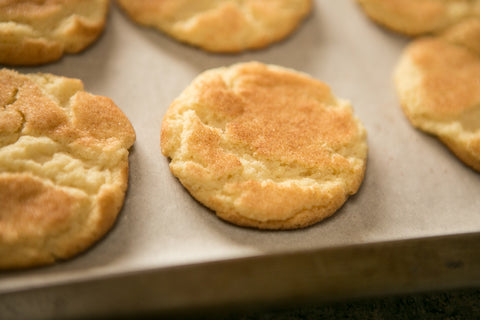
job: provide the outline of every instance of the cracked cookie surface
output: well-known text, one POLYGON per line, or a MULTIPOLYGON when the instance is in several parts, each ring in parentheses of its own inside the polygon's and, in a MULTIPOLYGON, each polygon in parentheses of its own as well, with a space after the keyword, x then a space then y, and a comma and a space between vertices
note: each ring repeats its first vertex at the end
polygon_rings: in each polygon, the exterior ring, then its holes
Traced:
POLYGON ((134 21, 143 25, 154 27, 182 42, 213 52, 237 52, 249 49, 258 49, 283 39, 293 32, 310 11, 312 4, 312 0, 269 0, 265 1, 249 0, 198 0, 194 1, 184 0, 116 0, 134 21))
POLYGON ((111 228, 122 206, 128 182, 128 149, 134 144, 135 132, 129 121, 119 108, 109 98, 92 95, 84 91, 82 81, 46 74, 31 74, 23 75, 11 70, 1 69, 0 77, 0 269, 21 268, 47 264, 72 257, 89 247, 111 228))
POLYGON ((171 105, 162 121, 161 144, 163 154, 171 159, 170 170, 196 199, 216 212, 219 217, 238 225, 267 229, 291 229, 305 227, 332 215, 352 194, 356 193, 363 179, 367 154, 366 131, 358 119, 354 116, 350 104, 333 96, 328 86, 304 74, 281 67, 252 62, 207 71, 198 76, 171 105))
POLYGON ((480 19, 471 18, 447 30, 437 37, 426 37, 413 41, 403 53, 395 71, 395 80, 402 107, 409 120, 415 127, 436 136, 450 148, 462 161, 476 170, 480 172, 480 19))
POLYGON ((77 53, 83 50, 95 41, 103 31, 109 6, 109 0, 1 0, 0 5, 0 63, 10 65, 36 65, 50 62, 60 59, 64 53, 77 53))

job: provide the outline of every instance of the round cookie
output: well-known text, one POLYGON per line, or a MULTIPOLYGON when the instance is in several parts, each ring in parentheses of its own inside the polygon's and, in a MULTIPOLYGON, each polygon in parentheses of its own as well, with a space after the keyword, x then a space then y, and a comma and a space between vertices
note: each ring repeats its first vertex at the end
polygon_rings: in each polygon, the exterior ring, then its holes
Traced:
POLYGON ((331 215, 340 208, 349 196, 356 193, 363 180, 367 154, 366 131, 360 122, 353 114, 350 104, 333 96, 328 86, 304 74, 281 67, 252 62, 207 71, 198 76, 170 106, 163 120, 161 132, 161 143, 162 153, 171 159, 170 166, 171 171, 198 201, 215 211, 219 217, 234 224, 265 229, 291 229, 304 227, 315 223, 331 215))
POLYGON ((376 22, 392 30, 400 33, 414 36, 424 34, 437 32, 468 17, 475 16, 480 17, 480 0, 357 0, 361 5, 368 16, 376 22))
POLYGON ((208 51, 227 53, 238 52, 248 49, 258 49, 280 40, 291 34, 310 11, 312 5, 311 0, 269 0, 265 1, 249 0, 244 1, 236 0, 198 0, 194 1, 184 0, 118 0, 118 3, 134 21, 142 25, 154 27, 178 40, 208 51))
POLYGON ((47 74, 31 74, 23 75, 11 70, 1 69, 0 75, 0 269, 22 268, 48 264, 74 256, 89 247, 106 233, 112 226, 122 206, 128 182, 128 150, 135 141, 135 132, 125 115, 110 99, 85 92, 81 81, 47 74))
POLYGON ((476 170, 480 171, 480 39, 480 19, 470 19, 448 30, 440 36, 418 39, 411 43, 403 53, 395 72, 395 80, 402 107, 410 122, 416 127, 436 136, 448 146, 462 161, 476 170))
POLYGON ((0 4, 0 64, 13 65, 36 65, 50 62, 60 59, 64 53, 77 53, 83 50, 96 40, 103 30, 108 10, 109 0, 45 0, 41 1, 31 0, 2 0, 0 4))

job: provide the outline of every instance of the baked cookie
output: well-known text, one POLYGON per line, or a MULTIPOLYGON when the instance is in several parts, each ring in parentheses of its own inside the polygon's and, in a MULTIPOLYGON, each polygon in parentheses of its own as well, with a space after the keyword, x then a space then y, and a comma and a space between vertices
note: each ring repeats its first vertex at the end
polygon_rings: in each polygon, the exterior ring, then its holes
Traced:
POLYGON ((110 99, 85 93, 82 81, 46 74, 30 74, 24 75, 2 68, 0 77, 0 269, 21 268, 42 265, 69 258, 85 250, 106 233, 113 224, 122 206, 127 186, 128 174, 128 150, 135 140, 135 132, 125 115, 110 99))
POLYGON ((459 45, 464 47, 472 51, 478 55, 480 55, 480 17, 478 18, 471 18, 463 20, 462 22, 449 28, 441 34, 441 37, 453 44, 459 45))
POLYGON ((60 59, 64 53, 77 53, 83 50, 98 38, 104 28, 110 0, 0 0, 0 64, 13 65, 36 65, 50 62, 60 59))
POLYGON ((284 38, 295 30, 299 24, 311 10, 311 0, 269 0, 265 1, 249 0, 146 0, 118 0, 119 4, 133 20, 142 25, 154 27, 178 40, 211 52, 221 52, 225 53, 238 52, 248 49, 259 49, 284 38))
POLYGON ((362 6, 367 15, 373 20, 386 27, 397 32, 413 36, 430 33, 435 33, 468 17, 475 16, 480 17, 480 0, 357 0, 362 6))
POLYGON ((356 193, 363 180, 367 154, 366 131, 358 119, 353 115, 350 104, 333 96, 328 86, 304 74, 281 67, 252 62, 207 71, 198 76, 170 106, 163 120, 161 132, 161 143, 162 153, 171 159, 170 166, 171 171, 198 201, 215 211, 219 217, 234 224, 265 229, 292 229, 308 226, 331 215, 340 208, 349 196, 356 193))
POLYGON ((436 136, 448 146, 462 161, 476 170, 480 172, 480 46, 480 20, 470 19, 448 30, 439 37, 433 37, 423 38, 413 41, 404 52, 395 71, 396 86, 404 112, 414 126, 436 136))

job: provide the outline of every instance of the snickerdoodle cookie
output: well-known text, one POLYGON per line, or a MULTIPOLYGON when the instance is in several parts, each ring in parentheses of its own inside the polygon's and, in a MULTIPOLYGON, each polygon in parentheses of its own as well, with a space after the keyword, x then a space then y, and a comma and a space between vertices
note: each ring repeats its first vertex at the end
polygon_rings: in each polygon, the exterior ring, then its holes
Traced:
POLYGON ((217 52, 228 53, 261 48, 285 38, 294 31, 310 11, 312 4, 312 0, 269 0, 265 1, 249 0, 145 0, 117 0, 119 4, 133 20, 142 25, 154 27, 178 40, 211 52, 217 52))
POLYGON ((442 141, 464 162, 476 170, 480 172, 480 19, 471 18, 447 30, 438 37, 426 37, 413 41, 404 52, 396 69, 395 76, 396 84, 402 107, 411 123, 420 129, 436 136, 442 141))
POLYGON ((384 26, 397 32, 414 36, 430 33, 436 33, 469 17, 480 17, 480 0, 357 0, 362 6, 366 13, 371 19, 384 26))
POLYGON ((46 74, 31 74, 23 75, 11 70, 2 69, 0 76, 0 269, 21 268, 42 265, 69 258, 85 250, 105 234, 112 226, 123 204, 128 178, 128 150, 135 141, 135 132, 129 121, 119 108, 108 98, 94 95, 84 92, 82 81, 46 74))
POLYGON ((364 177, 367 153, 366 132, 363 126, 355 116, 349 103, 336 98, 325 84, 299 72, 281 67, 251 62, 206 71, 197 77, 170 106, 163 120, 161 134, 161 145, 163 154, 171 159, 170 166, 171 171, 198 201, 215 211, 219 217, 238 225, 267 229, 292 229, 308 226, 331 215, 342 206, 349 196, 356 193, 364 177))
POLYGON ((36 65, 51 62, 59 59, 66 53, 77 53, 83 50, 96 40, 103 30, 110 0, 0 0, 0 64, 13 65, 36 65))

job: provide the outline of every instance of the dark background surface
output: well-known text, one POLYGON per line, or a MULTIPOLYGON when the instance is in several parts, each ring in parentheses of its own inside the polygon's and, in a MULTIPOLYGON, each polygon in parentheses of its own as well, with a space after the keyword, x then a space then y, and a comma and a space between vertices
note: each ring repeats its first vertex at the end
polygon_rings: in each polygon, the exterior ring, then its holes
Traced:
POLYGON ((309 303, 302 305, 251 307, 237 308, 230 310, 200 310, 196 313, 169 315, 156 315, 152 318, 187 319, 203 319, 207 320, 215 319, 250 320, 278 320, 323 319, 327 320, 340 319, 366 319, 383 320, 438 319, 447 320, 480 319, 480 288, 470 288, 444 291, 426 292, 411 294, 381 297, 374 297, 355 300, 317 304, 309 303))

